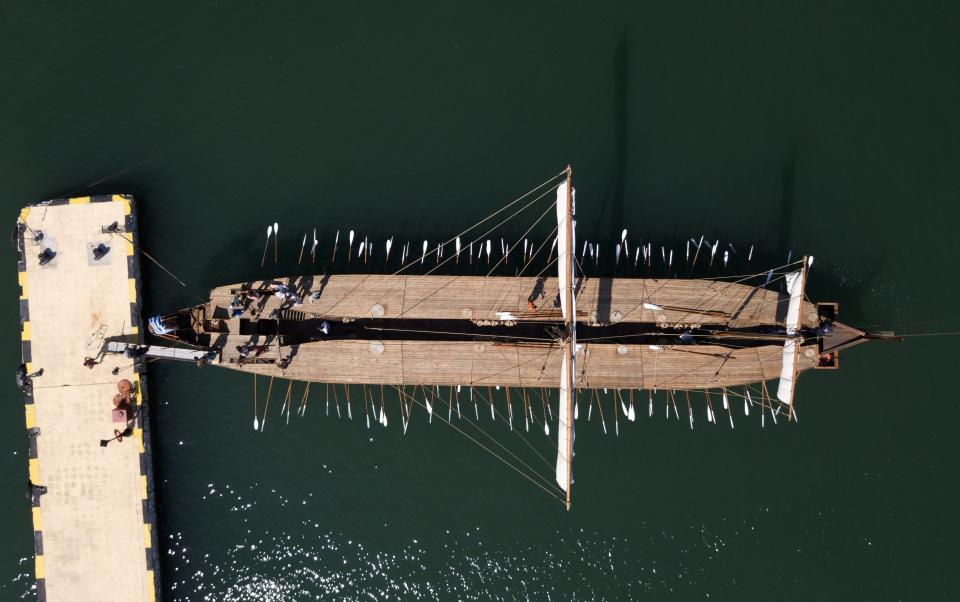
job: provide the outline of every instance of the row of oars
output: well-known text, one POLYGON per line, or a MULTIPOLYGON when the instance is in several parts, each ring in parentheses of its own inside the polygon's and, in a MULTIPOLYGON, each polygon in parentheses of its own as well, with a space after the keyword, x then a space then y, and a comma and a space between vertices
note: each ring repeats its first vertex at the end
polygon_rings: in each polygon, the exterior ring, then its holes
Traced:
MULTIPOLYGON (((674 248, 641 240, 632 244, 628 237, 628 230, 624 228, 617 243, 613 247, 613 265, 616 270, 621 267, 649 270, 660 268, 670 271, 680 266, 680 259, 674 248)), ((742 254, 731 241, 723 245, 719 239, 711 241, 702 235, 686 240, 682 249, 684 266, 690 272, 700 263, 710 270, 717 266, 728 269, 732 259, 739 259, 744 263, 751 263, 756 246, 751 244, 742 254)), ((462 243, 459 236, 450 241, 433 244, 425 239, 420 246, 419 265, 425 265, 429 261, 438 265, 451 245, 455 264, 460 264, 461 255, 465 255, 465 261, 471 265, 475 262, 491 265, 495 248, 494 239, 462 243)), ((341 243, 341 230, 336 230, 330 261, 336 263, 340 245, 346 246, 346 262, 350 263, 354 260, 370 263, 375 252, 375 246, 368 236, 359 237, 354 230, 349 230, 341 243)), ((545 245, 538 247, 537 242, 526 238, 514 248, 505 238, 499 238, 499 263, 509 264, 511 252, 520 258, 520 265, 526 266, 545 245)), ((583 239, 579 254, 579 262, 582 268, 589 266, 599 268, 601 259, 601 243, 583 239)), ((265 265, 270 239, 273 238, 274 262, 278 261, 278 241, 279 223, 268 225, 260 267, 265 265)), ((406 241, 399 249, 399 264, 418 262, 411 241, 406 241)), ((388 264, 395 246, 395 238, 391 236, 383 244, 384 266, 388 264)), ((314 227, 309 254, 311 265, 315 263, 319 240, 314 227)), ((298 265, 303 261, 309 234, 304 232, 299 252, 298 265)), ((555 236, 551 241, 546 261, 549 265, 556 251, 557 240, 555 236)), ((792 250, 788 255, 787 264, 792 258, 792 250)))
MULTIPOLYGON (((666 397, 663 404, 666 419, 670 419, 671 411, 675 419, 679 420, 678 400, 682 394, 690 429, 694 428, 694 406, 697 393, 703 398, 707 423, 718 424, 714 401, 721 403, 731 429, 735 427, 734 402, 742 399, 744 416, 749 417, 752 409, 760 408, 761 428, 765 428, 767 412, 775 424, 783 411, 790 419, 797 421, 795 409, 784 405, 770 397, 766 384, 762 381, 755 400, 750 387, 743 387, 743 393, 722 387, 719 391, 666 389, 659 395, 657 390, 647 390, 648 416, 654 418, 656 397, 666 397)), ((487 387, 457 386, 417 385, 407 392, 407 387, 395 387, 400 394, 400 411, 402 430, 406 433, 416 400, 421 397, 427 412, 428 423, 432 423, 435 404, 440 403, 447 405, 447 421, 451 422, 455 413, 457 419, 462 419, 461 398, 474 408, 474 420, 480 421, 480 404, 489 405, 490 419, 495 422, 499 415, 513 431, 514 413, 510 387, 505 387, 506 413, 502 415, 495 407, 493 390, 500 391, 501 387, 487 387)), ((579 389, 574 405, 574 420, 580 420, 579 406, 586 396, 588 405, 586 421, 592 421, 593 408, 596 404, 603 433, 608 433, 604 404, 611 403, 615 434, 619 437, 619 424, 621 416, 630 423, 637 420, 635 392, 643 394, 642 390, 602 389, 579 389)), ((519 388, 526 433, 541 420, 545 435, 550 437, 550 425, 554 420, 549 391, 544 388, 519 388)), ((371 411, 375 422, 385 427, 389 424, 384 385, 379 385, 379 401, 376 392, 377 385, 361 385, 362 389, 366 426, 371 428, 371 411)), ((353 419, 350 385, 325 384, 326 416, 330 415, 332 397, 337 417, 353 419), (338 387, 342 387, 343 411, 338 387)), ((264 432, 274 381, 272 376, 269 381, 262 421, 258 412, 257 395, 257 378, 254 374, 254 431, 264 432)), ((289 423, 291 410, 296 400, 291 379, 283 398, 280 414, 289 423)), ((312 383, 307 382, 299 398, 296 414, 305 416, 312 383)))
MULTIPOLYGON (((264 267, 270 240, 273 236, 274 246, 274 263, 278 263, 278 239, 279 225, 276 221, 274 224, 268 226, 267 229, 261 263, 261 268, 264 267)), ((310 252, 311 264, 314 263, 316 250, 319 242, 316 236, 316 227, 313 231, 312 245, 310 252)), ((303 236, 298 261, 298 265, 302 262, 307 240, 306 232, 303 236)))

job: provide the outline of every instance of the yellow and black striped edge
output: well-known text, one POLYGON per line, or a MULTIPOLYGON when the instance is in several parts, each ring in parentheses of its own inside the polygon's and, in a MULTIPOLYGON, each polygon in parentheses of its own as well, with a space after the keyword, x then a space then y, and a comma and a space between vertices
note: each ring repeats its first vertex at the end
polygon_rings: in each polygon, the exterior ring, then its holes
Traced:
MULTIPOLYGON (((143 508, 144 547, 147 577, 153 586, 147 590, 151 600, 159 600, 161 592, 158 539, 156 528, 156 515, 151 447, 149 408, 145 376, 141 363, 135 364, 134 385, 140 393, 142 408, 138 415, 133 436, 138 446, 140 471, 139 486, 143 508)), ((31 337, 29 309, 29 286, 26 271, 24 237, 25 231, 24 224, 32 208, 71 204, 80 204, 98 202, 122 202, 125 218, 124 228, 132 242, 138 237, 133 197, 129 195, 101 195, 51 200, 24 207, 20 213, 16 234, 22 354, 22 361, 28 374, 32 372, 31 337)), ((127 261, 131 324, 130 333, 137 343, 142 342, 142 317, 140 313, 141 278, 139 259, 133 243, 125 242, 125 254, 127 261)), ((46 598, 40 495, 31 495, 32 515, 34 534, 36 590, 39 602, 45 602, 46 598)), ((40 484, 36 436, 29 436, 28 467, 30 482, 40 484)), ((28 389, 25 395, 25 421, 28 432, 36 426, 36 414, 32 391, 28 389)))

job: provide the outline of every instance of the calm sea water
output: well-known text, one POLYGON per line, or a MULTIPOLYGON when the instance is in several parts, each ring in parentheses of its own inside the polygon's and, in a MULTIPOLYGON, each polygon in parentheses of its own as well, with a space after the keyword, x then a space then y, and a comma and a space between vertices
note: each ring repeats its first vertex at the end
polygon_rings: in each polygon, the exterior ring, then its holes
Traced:
MULTIPOLYGON (((781 264, 789 251, 817 254, 809 289, 815 299, 840 301, 844 321, 913 333, 960 329, 955 317, 960 116, 958 9, 946 3, 708 3, 491 3, 472 4, 186 3, 155 8, 104 3, 64 4, 0 3, 0 188, 8 225, 26 202, 73 194, 128 192, 138 196, 143 246, 188 283, 186 289, 145 263, 146 312, 162 312, 200 301, 212 285, 263 276, 258 264, 267 223, 281 223, 281 262, 270 273, 293 272, 301 235, 315 225, 325 257, 337 228, 353 228, 381 243, 387 235, 416 241, 449 237, 571 162, 575 167, 580 235, 604 244, 606 263, 622 226, 638 237, 675 246, 700 233, 757 249, 760 266, 781 264)), ((792 599, 957 599, 956 441, 960 435, 960 406, 946 376, 957 370, 953 337, 860 347, 844 356, 840 372, 804 375, 799 387, 800 424, 761 427, 755 413, 731 429, 663 419, 661 402, 654 420, 642 418, 604 437, 596 417, 578 428, 574 509, 570 512, 441 422, 416 419, 404 436, 395 410, 389 429, 367 429, 355 397, 353 422, 326 415, 321 390, 312 393, 305 417, 280 418, 277 390, 264 434, 252 432, 252 383, 239 373, 158 364, 151 369, 165 597, 170 600, 446 599, 792 599)), ((19 359, 14 253, 9 251, 0 315, 8 339, 0 350, 9 374, 0 415, 0 507, 4 515, 0 561, 0 599, 32 598, 32 555, 22 405, 12 377, 19 359)), ((530 454, 504 424, 483 427, 517 452, 530 454)), ((531 430, 530 443, 548 455, 547 438, 531 430)))

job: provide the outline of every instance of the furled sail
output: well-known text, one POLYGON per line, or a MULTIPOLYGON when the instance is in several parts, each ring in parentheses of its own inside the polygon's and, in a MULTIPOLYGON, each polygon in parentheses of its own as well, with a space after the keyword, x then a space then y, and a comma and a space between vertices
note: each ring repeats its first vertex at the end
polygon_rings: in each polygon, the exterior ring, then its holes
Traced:
POLYGON ((572 481, 573 436, 573 408, 575 391, 576 349, 576 320, 575 297, 573 293, 574 277, 573 263, 574 231, 572 200, 573 192, 570 186, 570 173, 568 168, 568 177, 557 189, 558 255, 558 278, 561 309, 565 324, 566 336, 561 345, 562 353, 560 392, 560 402, 558 416, 558 452, 556 464, 556 481, 567 494, 567 509, 570 504, 569 492, 572 481))
POLYGON ((556 463, 556 481, 564 491, 568 491, 571 480, 571 469, 572 457, 568 457, 568 449, 572 451, 572 442, 570 438, 572 434, 572 425, 568 424, 568 417, 574 392, 569 389, 568 384, 573 354, 569 352, 569 347, 564 344, 564 354, 562 358, 560 389, 560 403, 558 415, 558 453, 556 463))
MULTIPOLYGON (((799 342, 794 338, 790 338, 784 342, 782 366, 777 393, 777 398, 782 402, 789 405, 793 402, 796 372, 799 350, 799 342)), ((790 297, 786 318, 786 334, 790 337, 794 337, 799 330, 805 276, 806 260, 803 269, 787 274, 785 278, 787 291, 790 297)))
POLYGON ((563 318, 566 322, 572 316, 571 309, 567 307, 568 301, 565 291, 570 287, 572 275, 572 262, 571 258, 573 246, 573 242, 570 238, 572 231, 572 227, 568 228, 567 220, 568 202, 568 182, 564 181, 557 189, 557 198, 556 207, 558 230, 558 271, 561 308, 563 318))

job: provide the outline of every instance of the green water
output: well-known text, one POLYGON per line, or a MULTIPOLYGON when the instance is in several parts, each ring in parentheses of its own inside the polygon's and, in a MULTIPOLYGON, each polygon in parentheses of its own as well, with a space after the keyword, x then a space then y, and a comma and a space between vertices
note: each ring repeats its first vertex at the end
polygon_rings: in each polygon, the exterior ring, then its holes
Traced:
MULTIPOLYGON (((301 235, 315 225, 325 257, 337 228, 353 228, 378 242, 391 235, 411 241, 448 237, 572 162, 575 170, 580 237, 601 241, 608 266, 619 231, 677 248, 692 235, 757 246, 757 266, 780 265, 790 251, 818 256, 808 287, 814 299, 839 301, 844 321, 908 332, 960 330, 955 320, 960 106, 958 12, 950 3, 653 3, 364 3, 187 3, 150 6, 0 3, 0 188, 9 226, 23 203, 72 194, 127 192, 137 195, 143 245, 189 285, 184 289, 149 264, 144 265, 148 314, 198 302, 212 285, 267 275, 258 268, 266 224, 281 223, 281 260, 269 273, 293 272, 301 235)), ((306 415, 284 424, 275 398, 265 432, 252 432, 251 382, 240 374, 182 364, 151 367, 165 597, 170 600, 433 599, 956 599, 956 453, 960 413, 948 376, 958 368, 950 336, 864 346, 844 355, 840 372, 806 374, 799 383, 800 424, 761 427, 755 412, 731 429, 664 419, 660 402, 654 418, 620 423, 620 436, 603 435, 596 417, 578 426, 574 507, 571 513, 439 421, 416 417, 404 436, 395 409, 389 429, 367 429, 355 399, 353 422, 325 415, 321 394, 312 395, 306 415)), ((32 549, 22 402, 12 380, 18 357, 15 258, 10 250, 0 313, 8 337, 0 352, 9 375, 0 423, 1 599, 31 598, 32 549)), ((517 437, 487 421, 483 427, 517 449, 517 437)), ((532 430, 529 439, 546 454, 549 442, 532 430)))

